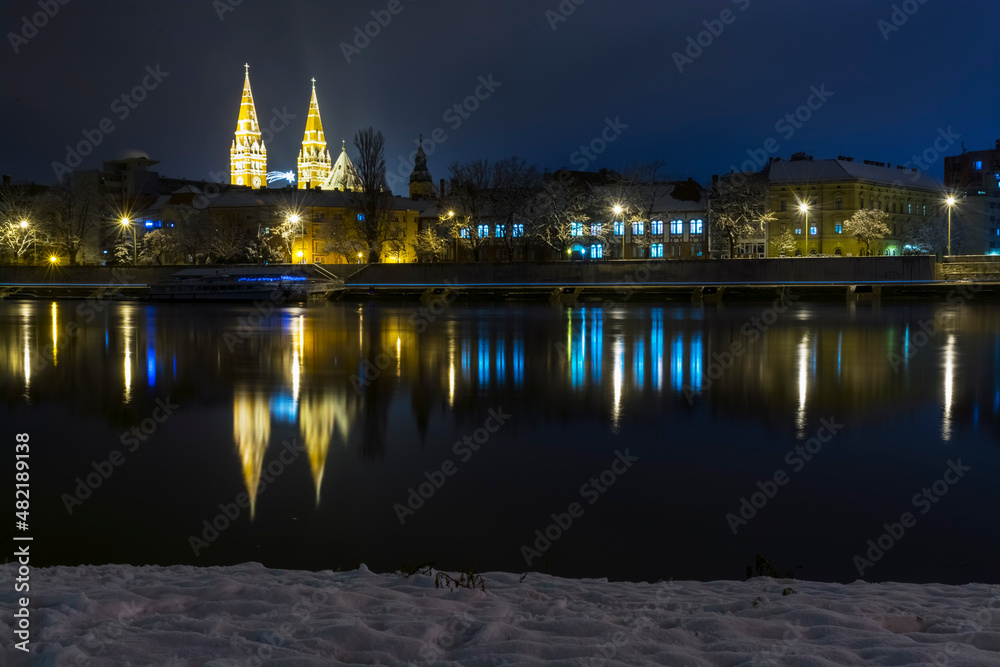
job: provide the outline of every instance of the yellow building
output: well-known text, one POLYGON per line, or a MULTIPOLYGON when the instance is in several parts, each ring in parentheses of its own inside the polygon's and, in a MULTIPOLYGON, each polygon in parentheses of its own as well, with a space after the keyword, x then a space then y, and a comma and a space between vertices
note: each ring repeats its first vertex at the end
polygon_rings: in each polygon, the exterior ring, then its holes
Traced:
POLYGON ((247 63, 243 91, 235 136, 231 149, 231 184, 259 188, 266 187, 267 179, 267 152, 262 139, 249 80, 249 67, 247 63))
MULTIPOLYGON (((209 203, 209 216, 223 228, 240 227, 248 231, 275 239, 275 243, 282 246, 286 255, 285 261, 297 263, 356 263, 367 257, 367 247, 358 233, 359 199, 356 193, 323 189, 299 190, 290 187, 252 192, 240 189, 227 190, 209 203), (283 225, 292 226, 292 234, 288 241, 278 240, 283 225)), ((399 196, 393 198, 386 222, 387 228, 381 249, 381 261, 388 263, 407 263, 417 260, 413 246, 416 237, 418 216, 428 202, 416 202, 399 196)))
POLYGON ((316 93, 315 78, 312 78, 312 92, 302 145, 297 159, 298 171, 298 189, 308 189, 325 184, 328 179, 331 168, 331 159, 325 138, 316 93))
MULTIPOLYGON (((850 158, 841 157, 835 160, 815 160, 799 155, 788 161, 775 161, 769 166, 768 183, 768 208, 777 218, 768 225, 768 238, 772 240, 788 230, 792 232, 796 243, 795 256, 819 255, 860 256, 864 253, 864 245, 843 231, 845 222, 859 209, 879 209, 888 213, 889 237, 871 241, 870 255, 902 255, 901 235, 905 225, 917 223, 940 224, 944 202, 942 184, 917 170, 867 161, 859 163, 850 158)), ((768 256, 777 256, 773 248, 768 248, 768 256)))

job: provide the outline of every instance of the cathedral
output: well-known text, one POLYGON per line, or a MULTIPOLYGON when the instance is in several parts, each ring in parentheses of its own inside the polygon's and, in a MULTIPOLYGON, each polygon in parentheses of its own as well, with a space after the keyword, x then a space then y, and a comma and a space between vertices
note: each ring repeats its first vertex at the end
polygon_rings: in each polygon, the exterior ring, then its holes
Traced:
MULTIPOLYGON (((356 172, 343 143, 337 160, 333 163, 325 137, 316 92, 315 79, 312 79, 312 90, 302 144, 297 161, 297 180, 299 189, 312 189, 350 191, 358 189, 356 172)), ((261 188, 267 187, 267 155, 256 113, 249 78, 249 65, 245 65, 245 81, 234 140, 231 147, 231 184, 261 188)))

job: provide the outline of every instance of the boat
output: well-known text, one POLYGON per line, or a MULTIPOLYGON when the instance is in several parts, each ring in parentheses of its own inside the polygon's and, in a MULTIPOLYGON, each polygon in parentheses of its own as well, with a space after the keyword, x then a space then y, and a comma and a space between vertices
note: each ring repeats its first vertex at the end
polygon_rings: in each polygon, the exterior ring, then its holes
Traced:
POLYGON ((324 271, 320 273, 311 273, 300 267, 268 266, 264 267, 241 267, 205 269, 186 269, 172 274, 170 279, 151 284, 146 298, 155 301, 270 301, 276 302, 303 301, 313 298, 322 298, 343 287, 343 281, 324 271))

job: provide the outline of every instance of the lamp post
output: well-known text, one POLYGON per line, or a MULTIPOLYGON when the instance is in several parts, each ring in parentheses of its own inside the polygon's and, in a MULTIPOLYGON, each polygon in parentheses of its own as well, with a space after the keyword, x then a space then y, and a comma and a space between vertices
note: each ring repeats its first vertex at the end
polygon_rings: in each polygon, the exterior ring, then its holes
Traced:
MULTIPOLYGON (((33 258, 33 265, 37 263, 37 256, 36 233, 34 227, 32 227, 32 236, 33 258)), ((19 224, 22 229, 26 229, 29 225, 28 220, 21 220, 19 224)))
POLYGON ((616 216, 621 215, 622 217, 622 229, 621 227, 622 235, 622 259, 625 260, 625 222, 624 215, 622 215, 624 211, 623 207, 620 205, 615 205, 613 210, 616 216))
POLYGON ((946 204, 948 207, 948 244, 947 248, 949 257, 951 255, 951 221, 952 209, 955 205, 956 201, 955 197, 951 196, 946 198, 946 204))
POLYGON ((807 241, 806 250, 806 254, 808 254, 808 242, 810 231, 808 222, 809 216, 809 205, 805 202, 801 202, 799 208, 800 212, 804 214, 805 218, 805 229, 807 241))
POLYGON ((131 228, 132 233, 133 237, 133 265, 137 265, 137 259, 136 244, 137 246, 135 228, 127 217, 122 217, 120 222, 124 228, 131 228))

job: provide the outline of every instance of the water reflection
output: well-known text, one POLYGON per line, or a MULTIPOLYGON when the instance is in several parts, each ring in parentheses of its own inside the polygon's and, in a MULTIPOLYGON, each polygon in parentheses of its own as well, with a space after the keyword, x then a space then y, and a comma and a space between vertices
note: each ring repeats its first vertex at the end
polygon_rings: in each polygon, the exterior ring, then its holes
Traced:
POLYGON ((949 333, 943 350, 944 366, 943 395, 944 393, 943 412, 941 431, 943 441, 951 441, 952 433, 952 417, 953 395, 956 349, 956 338, 954 334, 949 333))
POLYGON ((244 481, 250 504, 251 518, 255 515, 256 501, 264 459, 264 455, 270 440, 271 429, 269 401, 263 393, 251 391, 245 388, 238 388, 234 394, 233 403, 233 435, 242 470, 244 481))

